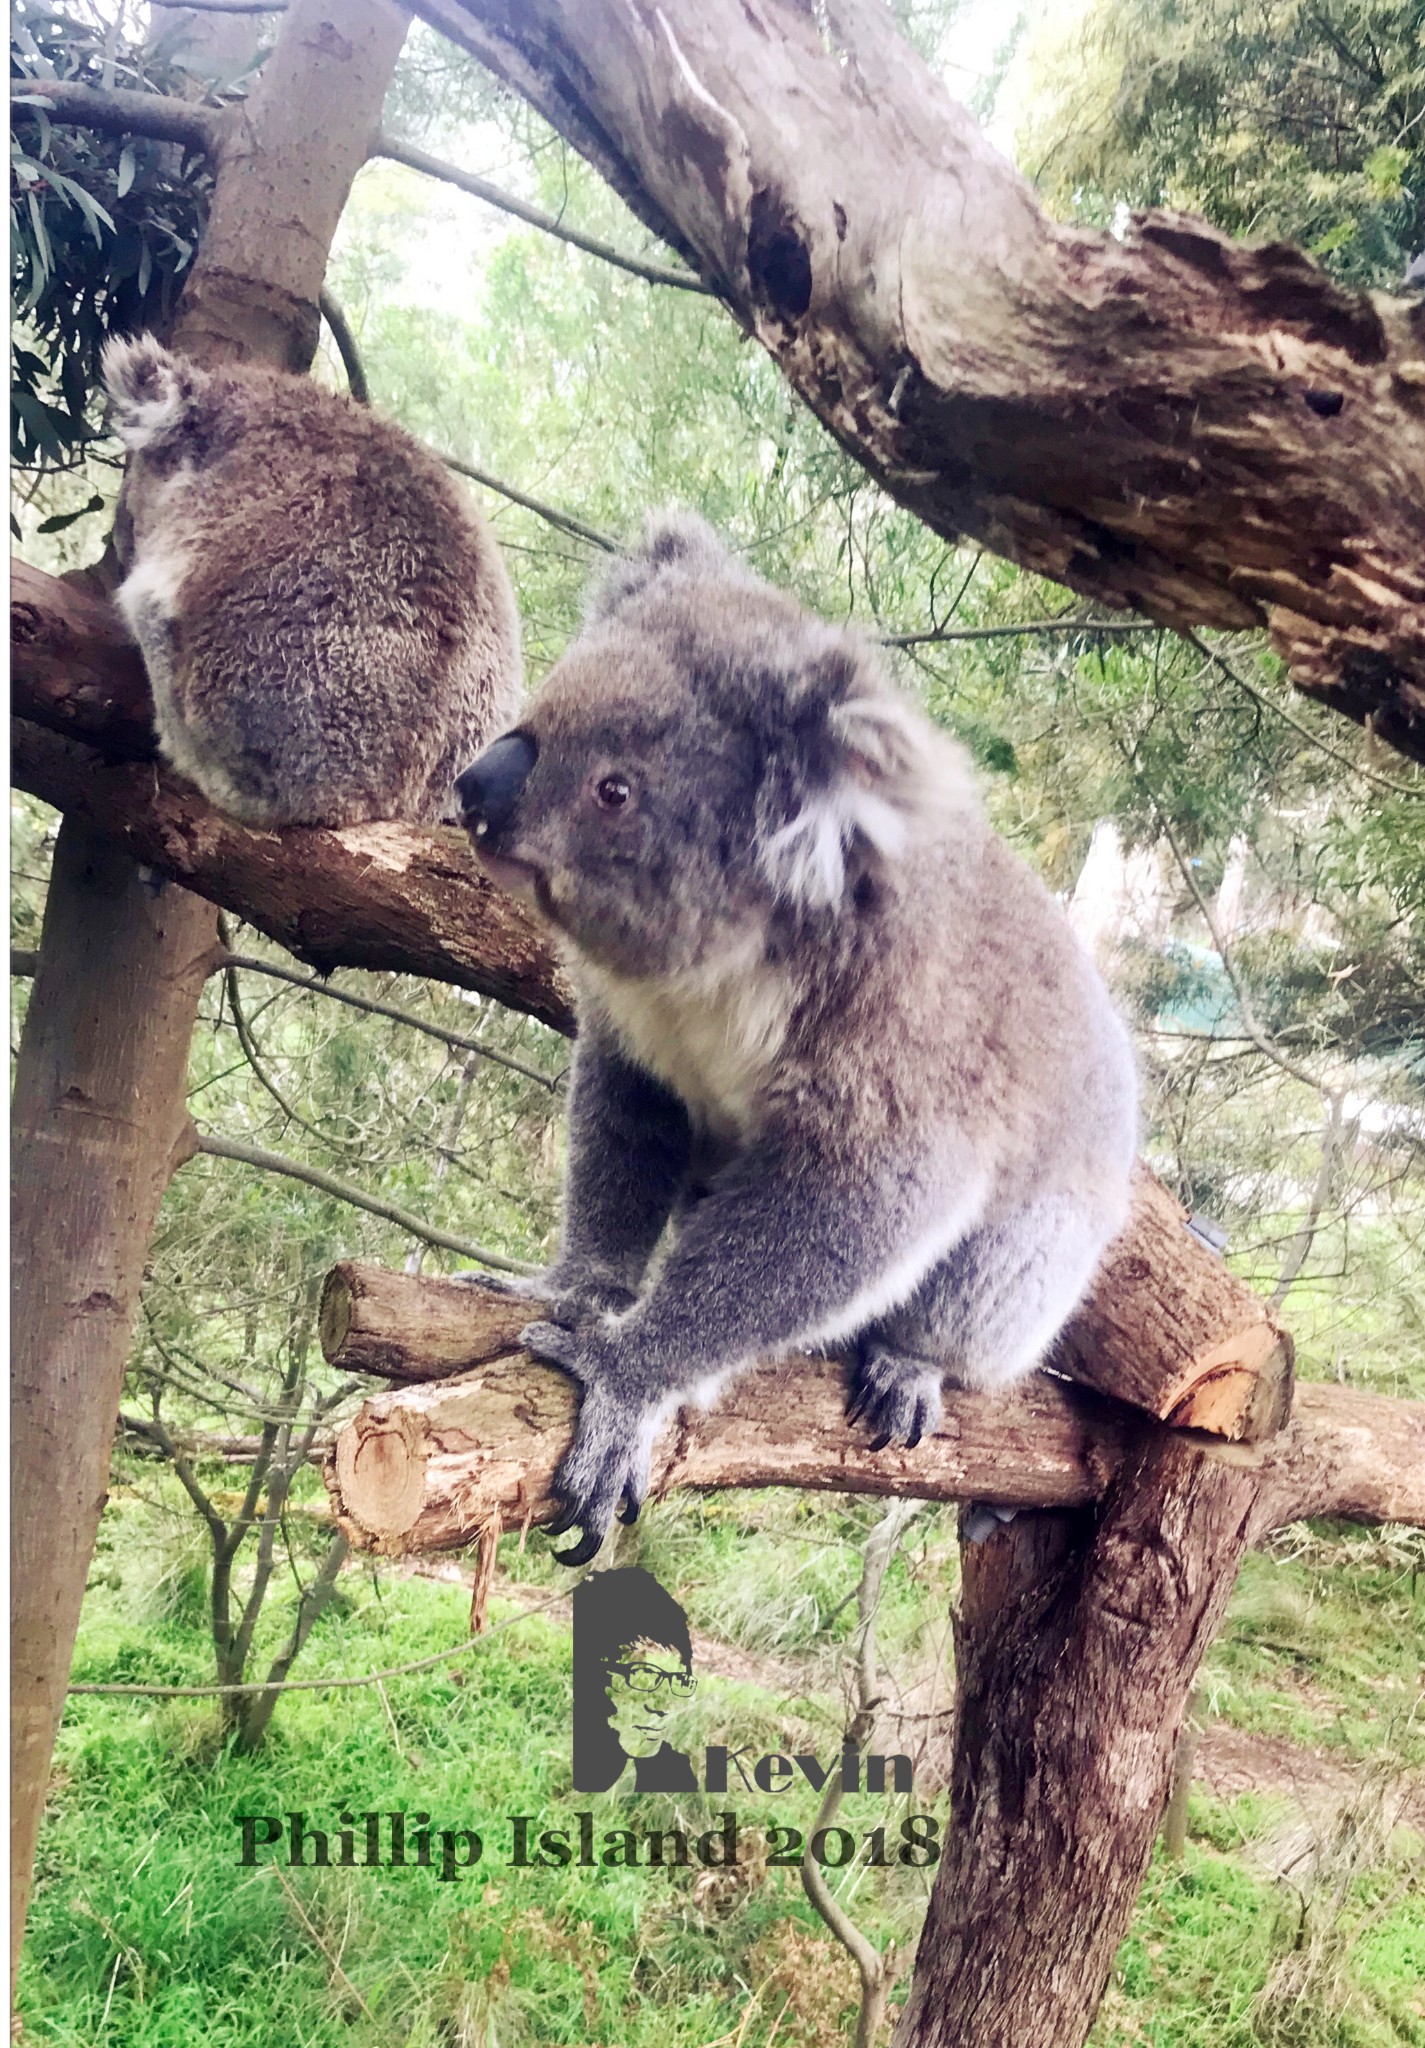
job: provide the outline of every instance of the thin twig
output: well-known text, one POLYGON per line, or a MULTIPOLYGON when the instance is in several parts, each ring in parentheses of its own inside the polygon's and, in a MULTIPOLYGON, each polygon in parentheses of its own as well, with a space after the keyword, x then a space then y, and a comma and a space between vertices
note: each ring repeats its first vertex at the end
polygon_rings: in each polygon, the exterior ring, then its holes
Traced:
POLYGON ((340 304, 328 288, 323 286, 319 295, 320 310, 334 341, 346 375, 349 395, 356 402, 364 406, 370 403, 369 384, 354 333, 340 304))
POLYGON ((435 157, 413 145, 383 134, 379 136, 371 154, 403 165, 429 177, 450 184, 536 228, 645 281, 711 297, 710 288, 693 273, 638 259, 595 237, 574 228, 483 179, 435 157))
POLYGON ((302 1182, 354 1207, 377 1216, 440 1249, 445 1249, 497 1270, 515 1273, 531 1273, 537 1269, 527 1262, 508 1258, 456 1235, 432 1227, 410 1211, 370 1195, 353 1184, 293 1158, 211 1133, 197 1132, 194 1142, 197 1153, 231 1160, 302 1182))
MULTIPOLYGON (((400 1007, 337 988, 318 977, 306 975, 260 956, 228 952, 218 957, 214 971, 233 968, 265 975, 356 1009, 393 1020, 459 1050, 468 1052, 512 1070, 552 1091, 557 1090, 561 1076, 551 1077, 533 1066, 469 1036, 430 1023, 400 1007)), ((26 972, 24 968, 11 965, 14 973, 26 972)))
MULTIPOLYGON (((801 1864, 802 1885, 811 1904, 856 1964, 863 1989, 855 2039, 856 2048, 872 2048, 881 2030, 895 1963, 894 1943, 882 1955, 855 1924, 830 1889, 810 1845, 830 1825, 842 1801, 842 1785, 838 1774, 828 1785, 801 1864)), ((844 1747, 862 1748, 870 1736, 879 1704, 875 1622, 887 1569, 902 1533, 924 1504, 903 1499, 892 1503, 871 1531, 864 1546, 862 1570, 856 1594, 859 1619, 855 1706, 844 1736, 844 1747)))
POLYGON ((1058 633, 1120 636, 1159 632, 1164 629, 1149 621, 1102 621, 1073 616, 1057 616, 1019 623, 958 628, 944 627, 882 636, 881 645, 903 648, 932 644, 1058 633))
POLYGON ((1220 650, 1203 641, 1194 631, 1183 629, 1180 636, 1254 702, 1278 718, 1310 744, 1339 765, 1390 792, 1414 798, 1425 798, 1425 779, 1416 785, 1407 784, 1381 774, 1338 750, 1319 737, 1245 678, 1220 650))
POLYGON ((438 457, 452 470, 490 489, 539 516, 548 523, 608 553, 618 553, 618 544, 614 539, 573 516, 563 512, 532 496, 517 489, 478 467, 436 450, 438 457))

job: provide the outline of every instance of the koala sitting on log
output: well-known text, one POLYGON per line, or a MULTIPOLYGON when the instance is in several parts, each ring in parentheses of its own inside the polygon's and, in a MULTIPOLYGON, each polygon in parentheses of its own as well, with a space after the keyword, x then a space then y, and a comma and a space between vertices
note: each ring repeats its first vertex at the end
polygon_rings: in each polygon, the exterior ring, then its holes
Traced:
POLYGON ((455 817, 453 779, 473 753, 515 716, 522 697, 519 622, 508 578, 488 525, 439 460, 397 426, 305 379, 254 366, 206 370, 146 337, 109 342, 103 364, 117 432, 130 453, 122 500, 132 538, 130 567, 116 599, 139 644, 150 680, 160 752, 217 807, 254 826, 345 825, 376 819, 431 821, 455 817))
POLYGON ((515 1287, 546 1307, 523 1341, 582 1386, 577 1434, 556 1475, 557 1531, 582 1529, 563 1562, 586 1562, 612 1522, 638 1513, 654 1434, 669 1412, 757 1359, 798 1348, 840 1349, 854 1361, 849 1414, 886 1443, 914 1444, 939 1421, 941 1383, 998 1390, 1035 1368, 1084 1293, 1106 1245, 1126 1220, 1136 1131, 1136 1069, 1128 1036, 1095 969, 1045 888, 986 824, 963 754, 894 688, 876 651, 741 569, 699 520, 665 516, 594 595, 585 625, 521 719, 461 776, 457 789, 480 862, 502 887, 534 903, 562 938, 579 1000, 561 1247, 554 1266, 515 1287))

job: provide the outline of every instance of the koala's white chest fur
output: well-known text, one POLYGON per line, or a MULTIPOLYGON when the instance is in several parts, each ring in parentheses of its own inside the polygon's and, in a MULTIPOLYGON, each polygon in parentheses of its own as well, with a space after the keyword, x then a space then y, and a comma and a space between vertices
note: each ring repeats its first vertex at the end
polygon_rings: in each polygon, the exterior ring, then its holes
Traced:
POLYGON ((722 1142, 741 1143, 756 1126, 758 1099, 782 1048, 791 1012, 791 993, 784 973, 757 961, 693 972, 675 979, 626 979, 581 962, 582 976, 592 985, 631 1057, 658 1077, 686 1105, 695 1126, 722 1142))

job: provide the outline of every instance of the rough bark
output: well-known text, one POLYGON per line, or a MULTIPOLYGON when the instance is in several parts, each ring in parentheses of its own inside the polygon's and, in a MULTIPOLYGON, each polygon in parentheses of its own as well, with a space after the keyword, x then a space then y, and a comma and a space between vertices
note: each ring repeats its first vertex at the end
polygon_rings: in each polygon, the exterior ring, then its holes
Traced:
POLYGON ((248 828, 211 807, 192 787, 154 763, 109 764, 88 748, 18 719, 13 725, 11 774, 16 785, 114 835, 133 856, 245 920, 322 972, 344 966, 425 976, 486 994, 568 1033, 573 1029, 572 996, 540 926, 478 874, 463 833, 453 828, 421 828, 388 821, 334 830, 292 828, 279 832, 248 828))
MULTIPOLYGON (((506 1524, 544 1521, 554 1511, 547 1489, 574 1422, 574 1389, 563 1376, 526 1358, 516 1346, 529 1304, 466 1283, 347 1263, 333 1270, 323 1294, 320 1329, 325 1357, 343 1371, 368 1372, 403 1384, 366 1402, 334 1442, 327 1483, 354 1544, 395 1553, 466 1545, 498 1511, 506 1524)), ((1136 1424, 1129 1410, 1045 1374, 1009 1398, 946 1391, 943 1427, 914 1451, 870 1452, 862 1432, 846 1428, 844 1376, 826 1361, 798 1359, 758 1368, 734 1384, 711 1414, 684 1409, 655 1445, 650 1490, 779 1485, 937 1499, 971 1499, 1018 1507, 1073 1507, 1101 1497, 1136 1424)), ((1269 1526, 1307 1514, 1336 1513, 1367 1521, 1425 1520, 1425 1406, 1310 1385, 1300 1388, 1292 1421, 1269 1441, 1253 1445, 1218 1442, 1218 1456, 1260 1480, 1269 1526)))
POLYGON ((1425 306, 1344 291, 1295 248, 1236 244, 1197 218, 1140 213, 1123 239, 1056 224, 871 0, 834 0, 824 11, 781 0, 422 0, 417 10, 523 94, 705 279, 847 450, 938 533, 968 536, 1105 604, 1135 607, 1169 626, 1268 627, 1297 684, 1419 760, 1425 753, 1425 306))
POLYGON ((1100 1510, 1025 1516, 982 1544, 963 1544, 963 1591, 957 1626, 957 1721, 949 1827, 894 2048, 1082 2048, 1144 1873, 1164 1806, 1178 1735, 1200 1659, 1219 1623, 1255 1522, 1260 1478, 1182 1436, 1148 1425, 1121 1465, 1100 1510))
MULTIPOLYGON (((1138 1169, 1133 1217, 1051 1360, 1053 1368, 1174 1424, 1249 1443, 1271 1437, 1286 1419, 1291 1400, 1291 1341, 1263 1304, 1184 1228, 1182 1209, 1145 1168, 1138 1169)), ((450 1374, 500 1354, 488 1346, 518 1332, 518 1304, 476 1294, 465 1284, 391 1272, 369 1265, 341 1264, 329 1275, 324 1296, 323 1338, 328 1358, 344 1370, 369 1371, 397 1380, 419 1381, 450 1374)))
MULTIPOLYGON (((103 1500, 123 1370, 145 1254, 184 1118, 186 1053, 217 930, 209 903, 140 872, 123 837, 101 837, 112 826, 75 803, 60 832, 35 983, 17 1064, 14 1235, 17 1370, 12 1418, 12 1891, 12 1963, 24 1929, 36 1839, 87 1570, 103 1500)), ((331 233, 376 128, 385 87, 409 17, 386 0, 348 0, 338 32, 319 0, 294 0, 262 78, 222 148, 208 229, 172 338, 202 361, 248 356, 305 370, 316 341, 316 304, 331 233)))

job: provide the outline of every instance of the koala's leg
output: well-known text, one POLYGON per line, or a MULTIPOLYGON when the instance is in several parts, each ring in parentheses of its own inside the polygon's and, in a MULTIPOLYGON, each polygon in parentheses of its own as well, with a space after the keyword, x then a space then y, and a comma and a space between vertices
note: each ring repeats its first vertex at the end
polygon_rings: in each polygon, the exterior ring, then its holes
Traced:
POLYGON ((560 1246, 556 1262, 540 1274, 501 1284, 501 1290, 525 1295, 545 1305, 553 1321, 571 1326, 596 1311, 630 1307, 686 1178, 691 1151, 691 1130, 684 1106, 652 1076, 623 1057, 615 1041, 596 1018, 588 1018, 575 1045, 568 1116, 568 1152, 560 1246))
POLYGON ((1110 1232, 1092 1210, 1067 1195, 1049 1195, 969 1232, 932 1270, 905 1304, 877 1321, 862 1339, 848 1417, 863 1420, 876 1434, 878 1448, 894 1440, 913 1444, 940 1421, 942 1378, 964 1387, 992 1391, 1014 1382, 1036 1366, 1086 1290, 1110 1232))
POLYGON ((743 1155, 717 1176, 707 1194, 688 1211, 652 1286, 630 1310, 583 1323, 573 1333, 543 1322, 523 1333, 529 1348, 573 1374, 584 1388, 576 1438, 554 1482, 565 1506, 555 1529, 580 1525, 584 1538, 562 1558, 581 1563, 596 1552, 617 1506, 634 1515, 643 1495, 652 1440, 662 1419, 679 1399, 708 1395, 727 1375, 766 1355, 859 1332, 876 1312, 906 1297, 962 1231, 982 1200, 974 1175, 900 1160, 878 1175, 872 1162, 855 1180, 807 1151, 767 1146, 743 1155))

